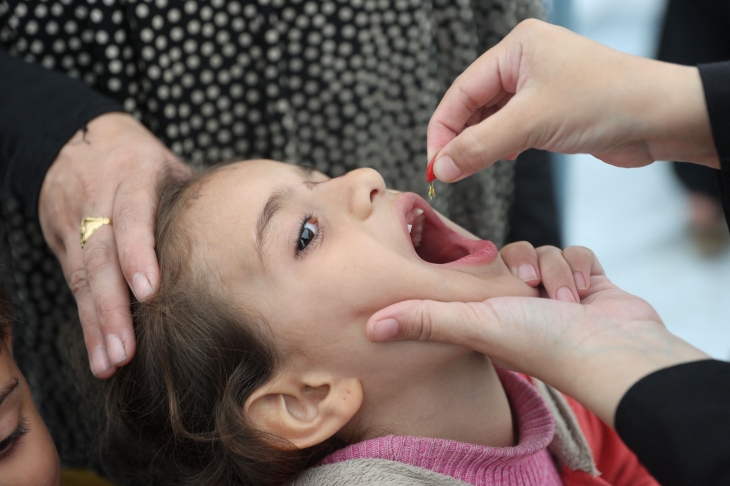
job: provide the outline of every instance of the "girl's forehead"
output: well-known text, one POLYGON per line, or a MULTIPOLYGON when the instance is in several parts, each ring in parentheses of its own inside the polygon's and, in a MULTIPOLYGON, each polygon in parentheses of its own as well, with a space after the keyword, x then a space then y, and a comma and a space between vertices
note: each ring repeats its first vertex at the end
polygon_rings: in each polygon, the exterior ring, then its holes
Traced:
POLYGON ((255 180, 256 179, 275 181, 282 177, 294 179, 301 179, 319 181, 330 179, 327 175, 311 167, 286 163, 267 159, 256 159, 236 162, 220 167, 211 175, 211 179, 226 180, 232 177, 255 180))
POLYGON ((280 187, 301 183, 302 177, 295 166, 267 160, 255 160, 235 163, 222 167, 215 171, 199 190, 199 196, 190 207, 188 229, 194 232, 194 244, 201 253, 201 257, 224 274, 242 268, 246 269, 244 273, 250 276, 256 271, 258 259, 256 250, 258 222, 267 202, 280 187))
POLYGON ((232 163, 219 168, 207 177, 201 191, 201 195, 218 203, 229 199, 234 196, 248 196, 248 199, 267 197, 276 185, 283 183, 291 183, 297 180, 298 174, 295 166, 268 160, 253 160, 232 163))
POLYGON ((285 164, 266 160, 251 160, 232 163, 219 168, 209 175, 201 186, 198 197, 210 204, 223 207, 228 206, 238 200, 246 200, 253 204, 255 199, 259 199, 266 196, 279 181, 287 181, 295 175, 285 164))

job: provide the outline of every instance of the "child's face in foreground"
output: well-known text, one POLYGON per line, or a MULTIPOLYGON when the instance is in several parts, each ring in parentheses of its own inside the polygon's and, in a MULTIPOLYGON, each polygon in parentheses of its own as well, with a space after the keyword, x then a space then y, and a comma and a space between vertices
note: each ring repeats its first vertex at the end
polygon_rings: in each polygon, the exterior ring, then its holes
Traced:
POLYGON ((395 364, 402 368, 406 360, 414 364, 423 357, 432 362, 438 352, 455 353, 451 346, 422 344, 393 346, 370 344, 365 335, 365 324, 370 315, 388 305, 407 299, 430 299, 442 301, 478 301, 501 295, 535 295, 535 291, 510 273, 492 243, 470 241, 446 228, 424 200, 413 194, 388 191, 381 176, 374 170, 360 169, 334 179, 298 167, 271 161, 246 161, 219 169, 204 185, 192 207, 192 217, 202 223, 194 229, 207 263, 205 273, 218 275, 224 293, 236 301, 256 309, 271 326, 277 343, 289 353, 302 355, 322 366, 333 365, 341 369, 361 370, 365 367, 385 369, 395 364), (411 241, 418 229, 417 219, 411 236, 408 231, 409 215, 419 208, 425 210, 419 255, 411 241), (435 263, 464 257, 449 263, 435 263))
POLYGON ((0 485, 60 485, 60 467, 57 452, 47 429, 37 410, 27 384, 10 354, 10 339, 6 342, 0 341, 0 485))

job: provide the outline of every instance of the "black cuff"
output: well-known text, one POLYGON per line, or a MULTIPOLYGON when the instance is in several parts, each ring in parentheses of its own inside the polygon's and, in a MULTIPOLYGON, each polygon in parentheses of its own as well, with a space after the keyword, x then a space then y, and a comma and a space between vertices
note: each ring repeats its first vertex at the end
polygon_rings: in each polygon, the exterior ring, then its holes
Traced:
POLYGON ((633 450, 646 468, 663 486, 730 484, 730 363, 711 360, 706 360, 682 364, 660 370, 645 377, 631 387, 619 404, 616 414, 616 430, 628 447, 633 450))
POLYGON ((698 67, 702 82, 715 145, 719 157, 721 169, 718 174, 718 178, 723 206, 727 223, 730 228, 730 61, 708 64, 700 64, 698 67))
POLYGON ((698 67, 702 82, 714 140, 720 159, 730 160, 730 61, 708 64, 700 64, 698 67))

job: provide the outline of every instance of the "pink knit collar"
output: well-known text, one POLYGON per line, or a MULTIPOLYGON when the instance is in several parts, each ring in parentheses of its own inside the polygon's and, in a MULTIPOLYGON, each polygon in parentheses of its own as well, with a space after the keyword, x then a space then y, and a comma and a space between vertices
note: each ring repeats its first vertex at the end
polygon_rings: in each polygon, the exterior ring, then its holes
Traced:
POLYGON ((326 457, 320 465, 362 458, 377 458, 396 461, 424 468, 441 474, 448 475, 470 484, 481 486, 519 486, 536 485, 549 486, 562 484, 555 465, 547 450, 555 431, 554 418, 535 388, 523 378, 509 371, 497 369, 501 381, 504 387, 518 427, 519 443, 513 447, 491 447, 441 439, 392 435, 369 440, 348 446, 326 457))

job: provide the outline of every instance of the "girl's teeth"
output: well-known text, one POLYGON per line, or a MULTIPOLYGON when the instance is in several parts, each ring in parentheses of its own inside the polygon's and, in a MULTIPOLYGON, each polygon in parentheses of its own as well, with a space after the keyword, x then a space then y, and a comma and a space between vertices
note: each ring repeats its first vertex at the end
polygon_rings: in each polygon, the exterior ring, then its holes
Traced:
POLYGON ((411 224, 407 224, 409 234, 411 234, 411 239, 414 247, 418 247, 422 241, 423 224, 425 220, 424 211, 418 208, 414 208, 409 214, 407 218, 411 220, 411 224))
POLYGON ((414 247, 418 247, 422 241, 423 223, 422 221, 416 221, 415 224, 415 230, 409 231, 411 234, 411 239, 414 247))

